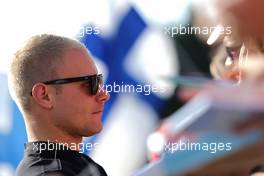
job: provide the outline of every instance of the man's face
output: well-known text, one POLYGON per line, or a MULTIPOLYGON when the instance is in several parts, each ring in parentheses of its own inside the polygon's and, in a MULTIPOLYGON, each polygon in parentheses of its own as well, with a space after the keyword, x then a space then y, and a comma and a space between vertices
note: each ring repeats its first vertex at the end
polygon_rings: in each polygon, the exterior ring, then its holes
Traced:
POLYGON ((227 26, 234 25, 238 28, 238 31, 242 38, 243 37, 250 37, 254 36, 256 38, 263 38, 264 23, 263 20, 264 10, 263 12, 264 1, 260 0, 236 0, 232 1, 226 0, 216 0, 216 2, 215 6, 217 7, 216 10, 220 19, 224 24, 227 23, 227 26), (235 19, 235 23, 233 23, 234 21, 235 19))
POLYGON ((263 55, 263 48, 264 38, 263 34, 264 24, 262 18, 264 13, 263 9, 264 1, 258 0, 237 0, 233 1, 225 0, 216 0, 215 9, 218 15, 219 22, 223 25, 232 27, 232 36, 226 36, 223 43, 224 52, 222 51, 225 55, 223 59, 218 59, 220 64, 223 67, 217 67, 221 69, 214 69, 214 76, 220 71, 221 77, 227 78, 238 79, 245 79, 245 75, 241 75, 243 67, 248 65, 252 58, 261 58, 257 55, 263 55), (227 74, 226 76, 225 71, 227 74))
MULTIPOLYGON (((69 134, 77 136, 90 136, 97 133, 101 131, 102 127, 101 118, 104 107, 104 103, 109 99, 109 95, 104 91, 98 91, 96 95, 92 95, 86 90, 90 85, 84 81, 79 81, 81 82, 76 82, 65 84, 60 85, 61 92, 55 95, 54 96, 54 107, 53 111, 54 121, 55 126, 59 127, 69 134)), ((63 63, 59 67, 57 71, 59 79, 64 78, 78 77, 97 74, 97 69, 94 63, 91 59, 86 50, 82 49, 71 49, 66 51, 63 57, 63 63)))
MULTIPOLYGON (((213 75, 217 75, 215 76, 219 78, 219 75, 218 76, 215 72, 216 68, 217 68, 218 73, 221 72, 220 77, 226 79, 231 79, 240 82, 250 77, 250 76, 248 72, 248 67, 254 63, 259 59, 263 60, 263 41, 254 39, 253 38, 249 38, 242 40, 239 36, 234 33, 232 35, 226 36, 224 38, 222 44, 221 50, 218 50, 218 52, 213 59, 213 66, 215 69, 212 69, 213 75), (218 64, 218 66, 215 65, 218 64), (222 53, 224 54, 219 54, 222 53)), ((254 70, 251 71, 254 72, 254 70)))

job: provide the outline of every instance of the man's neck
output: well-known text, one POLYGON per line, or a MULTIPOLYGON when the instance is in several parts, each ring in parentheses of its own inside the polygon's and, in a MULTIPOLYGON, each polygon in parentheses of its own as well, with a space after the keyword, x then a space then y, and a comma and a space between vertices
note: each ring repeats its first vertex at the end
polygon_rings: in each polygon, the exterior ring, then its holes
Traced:
POLYGON ((40 141, 45 141, 59 143, 65 145, 72 146, 74 145, 77 146, 70 149, 75 150, 79 151, 80 150, 79 147, 82 142, 82 137, 80 136, 74 136, 67 133, 55 127, 51 126, 48 127, 43 125, 43 124, 40 125, 36 122, 31 122, 30 126, 29 124, 28 126, 26 122, 26 127, 28 139, 29 142, 40 141))

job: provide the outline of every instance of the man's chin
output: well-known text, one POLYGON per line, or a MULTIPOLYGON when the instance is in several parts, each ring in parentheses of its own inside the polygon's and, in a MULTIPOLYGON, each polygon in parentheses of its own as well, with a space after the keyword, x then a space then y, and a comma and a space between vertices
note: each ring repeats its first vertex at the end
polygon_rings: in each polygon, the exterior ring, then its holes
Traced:
POLYGON ((85 133, 84 137, 89 137, 97 134, 101 132, 103 128, 103 126, 101 125, 97 127, 89 130, 87 133, 85 133))

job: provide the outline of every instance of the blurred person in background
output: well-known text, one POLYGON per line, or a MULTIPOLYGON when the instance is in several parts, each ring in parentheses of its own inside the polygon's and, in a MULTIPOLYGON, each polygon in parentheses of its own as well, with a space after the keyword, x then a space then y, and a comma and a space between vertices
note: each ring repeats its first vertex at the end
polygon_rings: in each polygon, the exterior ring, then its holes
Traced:
MULTIPOLYGON (((210 68, 215 78, 220 79, 231 79, 242 85, 245 83, 252 84, 255 86, 261 86, 264 76, 264 33, 263 35, 264 25, 263 19, 264 14, 263 9, 264 5, 264 1, 254 0, 222 1, 216 1, 217 7, 216 11, 217 11, 220 23, 226 26, 232 26, 232 34, 230 35, 224 36, 223 41, 212 61, 210 68)), ((262 116, 258 118, 251 117, 253 118, 249 121, 243 122, 239 127, 239 131, 245 131, 255 129, 264 130, 264 124, 262 116)), ((251 174, 260 176, 264 175, 263 170, 263 163, 259 163, 259 165, 252 169, 251 174)))
POLYGON ((224 36, 222 44, 219 50, 213 59, 211 66, 211 70, 213 74, 216 78, 228 78, 238 80, 238 79, 247 80, 246 78, 252 78, 251 74, 256 74, 253 70, 256 68, 253 68, 251 73, 247 71, 253 65, 248 62, 261 62, 262 59, 258 59, 264 56, 262 56, 264 49, 264 36, 263 32, 264 28, 264 23, 262 19, 263 15, 264 15, 263 11, 264 3, 263 1, 255 0, 251 1, 247 0, 238 0, 233 2, 225 1, 215 1, 217 8, 216 10, 219 18, 220 23, 226 26, 232 26, 232 34, 230 35, 224 36), (246 74, 241 75, 243 71, 237 67, 245 69, 246 74))
MULTIPOLYGON (((262 30, 258 30, 264 26, 261 18, 263 14, 262 10, 263 6, 263 2, 257 1, 237 1, 233 2, 223 1, 218 1, 217 9, 215 9, 219 14, 221 26, 226 27, 232 27, 232 33, 230 34, 219 37, 218 39, 223 39, 223 43, 219 44, 219 49, 211 64, 211 71, 214 77, 218 79, 229 79, 233 81, 238 85, 242 85, 243 83, 247 83, 251 84, 252 82, 258 86, 261 80, 263 80, 263 41, 262 30)), ((250 148, 245 147, 236 153, 239 155, 228 154, 230 155, 221 159, 218 163, 213 161, 199 171, 201 172, 195 171, 196 175, 201 175, 203 169, 212 172, 224 166, 228 165, 230 167, 226 171, 227 175, 233 174, 233 175, 251 174, 261 174, 262 169, 260 159, 262 155, 258 154, 254 156, 254 152, 259 150, 263 141, 260 140, 258 144, 250 148), (259 164, 254 168, 255 164, 259 164), (240 168, 239 166, 246 166, 240 168), (248 172, 252 169, 250 173, 248 172)), ((252 117, 249 121, 245 121, 238 125, 238 131, 245 132, 254 129, 264 129, 263 117, 252 117)), ((223 96, 224 100, 230 98, 223 96)), ((205 91, 210 92, 210 88, 205 91)), ((230 97, 234 98, 231 94, 230 97)), ((240 92, 237 92, 239 96, 240 92)), ((189 175, 195 175, 194 173, 189 175)))

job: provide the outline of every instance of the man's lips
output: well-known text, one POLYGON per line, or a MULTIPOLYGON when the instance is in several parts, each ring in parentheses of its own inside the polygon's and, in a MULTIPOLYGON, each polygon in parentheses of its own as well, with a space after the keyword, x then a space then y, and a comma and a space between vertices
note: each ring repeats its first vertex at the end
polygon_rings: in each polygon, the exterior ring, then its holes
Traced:
POLYGON ((96 114, 104 112, 102 111, 104 110, 99 110, 94 112, 91 114, 96 114))

